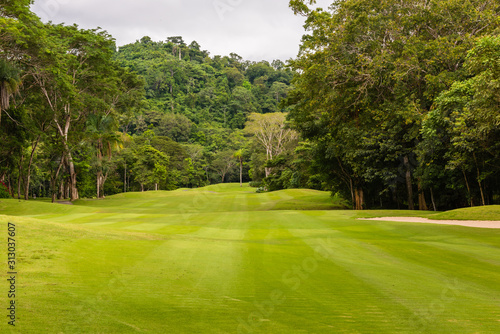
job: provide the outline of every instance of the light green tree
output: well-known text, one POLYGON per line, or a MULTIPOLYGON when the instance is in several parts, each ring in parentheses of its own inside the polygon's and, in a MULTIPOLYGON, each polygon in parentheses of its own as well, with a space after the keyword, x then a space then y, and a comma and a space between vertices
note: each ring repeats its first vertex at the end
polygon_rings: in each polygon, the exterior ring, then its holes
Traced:
MULTIPOLYGON (((249 120, 246 125, 245 132, 253 136, 256 140, 266 152, 266 161, 271 160, 284 152, 298 140, 298 134, 296 131, 289 128, 286 123, 286 113, 279 113, 261 114, 253 113, 249 116, 249 120)), ((272 171, 271 168, 266 167, 266 178, 270 175, 272 171)))

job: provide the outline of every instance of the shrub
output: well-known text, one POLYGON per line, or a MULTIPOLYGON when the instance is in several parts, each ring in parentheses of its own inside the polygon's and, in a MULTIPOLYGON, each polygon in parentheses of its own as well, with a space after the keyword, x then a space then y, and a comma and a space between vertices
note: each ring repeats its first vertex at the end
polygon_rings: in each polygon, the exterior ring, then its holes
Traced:
POLYGON ((262 193, 266 192, 266 189, 263 187, 259 187, 256 191, 256 193, 262 193))
POLYGON ((6 186, 3 182, 0 182, 0 198, 12 198, 9 192, 7 187, 6 186))
POLYGON ((250 187, 258 188, 263 186, 263 182, 261 181, 251 181, 249 184, 250 187))

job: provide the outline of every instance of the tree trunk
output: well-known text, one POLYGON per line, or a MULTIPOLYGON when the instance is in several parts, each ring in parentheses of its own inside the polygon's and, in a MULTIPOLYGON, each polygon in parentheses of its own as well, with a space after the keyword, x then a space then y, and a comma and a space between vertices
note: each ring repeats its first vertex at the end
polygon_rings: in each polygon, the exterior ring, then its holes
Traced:
POLYGON ((19 165, 19 169, 18 186, 18 191, 17 189, 18 194, 18 198, 20 201, 21 197, 21 192, 22 174, 22 166, 24 159, 24 155, 21 155, 21 159, 19 165))
POLYGON ((68 150, 67 154, 69 167, 70 179, 69 185, 70 189, 70 200, 73 201, 78 200, 79 198, 77 186, 77 175, 72 157, 71 153, 68 150))
POLYGON ((481 182, 481 174, 479 168, 478 162, 475 153, 473 153, 474 160, 476 165, 477 175, 477 181, 479 186, 481 197, 482 205, 485 206, 486 204, 485 198, 482 185, 481 182))
POLYGON ((101 192, 101 198, 105 198, 104 187, 105 182, 106 182, 109 175, 109 170, 107 170, 106 173, 101 175, 101 182, 100 186, 101 192))
POLYGON ((408 156, 404 156, 404 164, 406 168, 406 181, 408 196, 408 206, 409 210, 415 210, 413 199, 413 193, 411 175, 411 170, 408 156))
POLYGON ((56 187, 57 179, 59 175, 61 169, 64 163, 64 160, 62 156, 57 170, 55 175, 53 176, 51 176, 51 186, 52 198, 52 202, 53 204, 56 200, 57 194, 56 187))
POLYGON ((124 168, 124 193, 128 192, 127 191, 127 165, 125 161, 124 168))
POLYGON ((58 199, 61 200, 65 199, 64 198, 65 190, 64 180, 61 180, 59 187, 58 199))
POLYGON ((11 175, 9 175, 8 182, 8 189, 10 194, 14 199, 14 196, 13 181, 11 175))
POLYGON ((480 174, 479 168, 477 168, 478 179, 477 177, 477 179, 480 191, 482 203, 483 206, 486 206, 486 203, 483 188, 481 183, 480 174))
POLYGON ((65 183, 65 192, 64 197, 65 199, 69 199, 71 196, 71 180, 72 179, 68 178, 65 183))
POLYGON ((139 184, 141 185, 141 192, 144 192, 144 184, 143 183, 139 184))
POLYGON ((474 205, 472 196, 471 191, 467 177, 467 176, 464 170, 462 168, 462 170, 464 177, 465 181, 469 196, 470 200, 471 207, 475 206, 474 205))
POLYGON ((431 199, 433 206, 434 211, 438 211, 437 209, 437 205, 436 207, 434 196, 432 186, 430 189, 431 197, 431 199))
POLYGON ((357 187, 355 190, 355 209, 358 210, 363 210, 364 208, 364 192, 362 188, 357 187))
POLYGON ((243 183, 242 179, 243 165, 242 160, 241 159, 240 162, 240 186, 241 188, 243 183))
POLYGON ((487 206, 486 205, 485 197, 482 185, 480 181, 478 180, 479 187, 481 196, 482 204, 483 206, 487 206))
POLYGON ((356 198, 352 180, 350 177, 349 181, 350 181, 351 198, 352 196, 353 209, 357 210, 356 209, 356 198))
POLYGON ((96 183, 96 187, 97 191, 96 190, 97 195, 97 199, 101 198, 100 197, 100 187, 101 179, 100 181, 101 177, 101 172, 100 169, 97 173, 96 183))
POLYGON ((96 182, 96 191, 97 199, 100 199, 101 195, 100 191, 101 187, 101 182, 102 172, 101 165, 102 161, 102 157, 101 153, 102 147, 101 139, 99 139, 97 143, 97 161, 98 167, 97 165, 96 182))
MULTIPOLYGON (((273 156, 272 158, 272 152, 268 147, 267 152, 267 158, 266 162, 270 160, 272 160, 273 156)), ((266 179, 271 173, 271 168, 267 167, 265 167, 266 179)))
POLYGON ((423 211, 427 211, 428 209, 425 198, 425 193, 421 186, 420 180, 418 184, 419 203, 419 210, 423 211))
POLYGON ((155 191, 158 191, 158 183, 155 183, 155 191))
POLYGON ((34 158, 34 154, 38 144, 41 136, 39 135, 36 140, 34 144, 32 146, 32 150, 27 170, 26 183, 25 190, 24 199, 27 200, 29 199, 30 179, 31 175, 31 171, 32 163, 34 158))
POLYGON ((355 189, 355 193, 354 206, 354 210, 358 210, 358 208, 359 198, 358 191, 359 190, 355 189))
POLYGON ((70 110, 71 108, 69 104, 64 107, 65 111, 64 129, 61 125, 57 118, 53 118, 58 129, 59 134, 64 148, 64 152, 66 156, 66 162, 69 168, 70 180, 69 184, 70 190, 70 200, 74 201, 79 199, 77 185, 77 177, 75 168, 73 160, 70 149, 68 143, 68 134, 70 129, 71 121, 70 110))

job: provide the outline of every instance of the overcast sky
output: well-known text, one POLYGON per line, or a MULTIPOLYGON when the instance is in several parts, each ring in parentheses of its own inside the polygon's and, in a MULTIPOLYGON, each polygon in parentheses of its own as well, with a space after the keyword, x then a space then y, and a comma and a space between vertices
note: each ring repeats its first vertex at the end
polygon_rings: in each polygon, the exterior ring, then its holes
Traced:
MULTIPOLYGON (((165 41, 168 36, 182 36, 187 44, 194 40, 198 42, 204 50, 208 50, 213 55, 228 55, 232 52, 237 53, 245 59, 255 61, 280 59, 284 61, 297 55, 301 37, 305 32, 303 28, 304 19, 294 15, 287 5, 289 0, 141 0, 35 0, 32 10, 45 22, 50 21, 56 23, 77 24, 83 28, 93 28, 100 27, 110 33, 116 39, 118 47, 133 42, 149 35, 155 41, 165 41)), ((325 6, 330 2, 326 0, 317 2, 325 6)))

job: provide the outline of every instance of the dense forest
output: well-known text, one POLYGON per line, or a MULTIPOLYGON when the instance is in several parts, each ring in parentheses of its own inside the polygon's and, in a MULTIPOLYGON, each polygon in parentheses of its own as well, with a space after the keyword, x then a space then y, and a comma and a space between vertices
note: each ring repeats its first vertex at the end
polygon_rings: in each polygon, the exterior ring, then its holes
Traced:
MULTIPOLYGON (((282 101, 287 96, 294 73, 281 60, 256 62, 245 61, 234 52, 229 56, 212 56, 194 41, 187 45, 180 36, 169 37, 164 41, 153 41, 147 35, 134 43, 117 48, 112 37, 100 29, 85 30, 78 27, 43 23, 28 9, 29 1, 7 1, 1 5, 1 38, 0 73, 2 100, 0 131, 2 142, 0 153, 0 179, 4 195, 27 199, 31 197, 52 197, 53 201, 60 199, 98 198, 120 192, 176 189, 180 187, 198 187, 213 183, 256 181, 254 185, 272 189, 261 182, 267 176, 277 177, 284 168, 284 161, 271 168, 266 165, 274 155, 294 154, 297 138, 294 131, 285 128, 286 116, 282 101)), ((287 182, 292 182, 290 172, 287 182)))
POLYGON ((308 188, 331 191, 351 201, 354 208, 401 208, 433 210, 500 203, 500 96, 498 88, 500 69, 499 7, 495 1, 382 1, 354 0, 335 1, 328 10, 308 8, 314 1, 290 0, 290 7, 296 14, 305 16, 308 35, 304 35, 299 56, 286 64, 281 60, 255 62, 243 60, 236 52, 226 56, 212 55, 195 41, 188 44, 178 35, 156 42, 146 36, 131 44, 117 47, 113 38, 105 31, 42 22, 29 10, 30 0, 5 0, 0 8, 0 197, 69 199, 98 198, 122 192, 193 188, 221 182, 249 182, 261 192, 289 188, 308 188))
POLYGON ((314 143, 315 159, 329 185, 351 199, 356 209, 379 207, 441 210, 468 206, 500 203, 500 92, 499 88, 500 71, 499 2, 490 0, 480 1, 431 0, 387 1, 356 0, 334 1, 329 11, 312 9, 309 5, 315 1, 298 0, 289 2, 295 13, 306 18, 306 27, 311 33, 303 38, 300 55, 290 65, 300 74, 293 83, 294 89, 289 95, 290 118, 303 139, 314 143))

